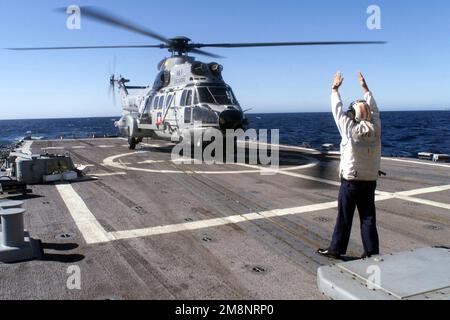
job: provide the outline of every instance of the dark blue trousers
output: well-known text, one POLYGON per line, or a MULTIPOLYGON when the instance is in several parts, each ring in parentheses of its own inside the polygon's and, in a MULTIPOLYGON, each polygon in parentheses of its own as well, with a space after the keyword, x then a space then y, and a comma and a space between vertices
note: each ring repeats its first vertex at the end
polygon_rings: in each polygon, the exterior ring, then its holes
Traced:
POLYGON ((331 244, 329 249, 342 255, 346 254, 351 232, 352 224, 355 208, 358 208, 361 226, 361 236, 365 252, 371 254, 379 254, 379 240, 376 225, 375 190, 377 185, 376 181, 349 181, 342 179, 339 195, 338 204, 338 216, 331 244))

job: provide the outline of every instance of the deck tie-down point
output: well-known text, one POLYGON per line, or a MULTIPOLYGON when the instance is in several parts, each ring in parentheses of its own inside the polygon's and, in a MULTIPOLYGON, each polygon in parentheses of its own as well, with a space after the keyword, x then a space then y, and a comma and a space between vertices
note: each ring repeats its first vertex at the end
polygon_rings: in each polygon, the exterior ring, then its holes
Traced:
MULTIPOLYGON (((23 201, 11 200, 3 200, 5 201, 0 201, 0 210, 5 209, 17 208, 21 208, 24 202, 23 201)), ((1 223, 1 218, 0 220, 0 225, 1 223)))
POLYGON ((18 201, 5 201, 0 203, 1 232, 0 235, 0 262, 5 263, 12 263, 22 261, 31 260, 39 257, 41 252, 39 241, 33 239, 29 236, 28 232, 24 230, 23 214, 25 213, 25 209, 21 208, 24 202, 18 201))

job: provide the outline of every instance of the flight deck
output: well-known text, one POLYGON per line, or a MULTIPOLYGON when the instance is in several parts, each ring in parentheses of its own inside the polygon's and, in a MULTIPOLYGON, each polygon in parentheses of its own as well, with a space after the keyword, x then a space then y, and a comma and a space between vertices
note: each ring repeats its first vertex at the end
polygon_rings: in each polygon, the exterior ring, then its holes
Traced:
MULTIPOLYGON (((41 240, 43 253, 37 260, 10 264, 0 264, 0 299, 326 299, 317 286, 317 268, 336 262, 316 254, 316 250, 329 244, 337 213, 337 199, 340 181, 337 172, 339 155, 316 153, 302 148, 285 146, 280 148, 280 167, 275 168, 246 164, 197 164, 171 159, 172 144, 150 140, 129 151, 126 140, 119 138, 33 141, 31 149, 33 154, 69 152, 74 163, 89 167, 89 172, 82 180, 31 186, 33 194, 14 198, 25 201, 25 227, 33 238, 41 240), (81 289, 67 287, 74 266, 80 270, 81 289)), ((388 175, 379 179, 376 198, 378 228, 382 255, 433 246, 450 246, 450 164, 411 159, 382 158, 382 169, 388 175)), ((346 260, 357 259, 363 252, 359 230, 359 220, 356 215, 346 260)))

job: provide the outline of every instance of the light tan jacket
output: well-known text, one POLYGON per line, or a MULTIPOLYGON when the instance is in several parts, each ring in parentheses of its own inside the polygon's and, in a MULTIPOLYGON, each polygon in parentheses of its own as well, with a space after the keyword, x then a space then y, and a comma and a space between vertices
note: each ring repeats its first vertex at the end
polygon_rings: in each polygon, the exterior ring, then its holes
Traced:
POLYGON ((381 156, 381 122, 378 108, 371 92, 366 93, 364 97, 368 104, 371 110, 371 117, 370 121, 365 121, 357 122, 348 117, 343 110, 343 104, 339 92, 333 91, 331 98, 332 112, 342 138, 340 149, 341 153, 340 171, 340 176, 346 180, 367 181, 377 181, 380 168, 381 156))

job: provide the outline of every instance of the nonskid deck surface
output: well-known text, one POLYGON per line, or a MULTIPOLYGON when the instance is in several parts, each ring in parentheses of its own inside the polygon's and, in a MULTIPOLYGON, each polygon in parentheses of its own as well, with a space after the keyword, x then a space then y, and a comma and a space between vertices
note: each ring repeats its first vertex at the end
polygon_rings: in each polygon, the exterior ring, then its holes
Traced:
MULTIPOLYGON (((314 254, 317 248, 327 246, 334 226, 339 182, 337 176, 338 159, 334 157, 320 157, 320 165, 315 164, 314 156, 294 148, 282 149, 279 169, 269 175, 266 168, 255 165, 217 164, 189 164, 171 160, 171 147, 165 143, 152 141, 131 152, 123 139, 93 139, 87 140, 36 141, 32 145, 33 153, 70 153, 75 163, 89 166, 91 179, 69 184, 33 185, 33 195, 26 199, 25 226, 33 237, 43 240, 44 255, 41 260, 0 266, 0 299, 291 299, 322 299, 316 284, 317 267, 333 262, 314 254), (67 288, 67 283, 72 271, 71 266, 78 266, 81 273, 81 290, 67 288)), ((379 180, 377 200, 378 223, 382 252, 386 253, 437 245, 450 245, 450 165, 400 159, 382 159, 382 169, 389 175, 379 180)), ((358 221, 355 217, 348 258, 360 256, 362 250, 358 221)))

